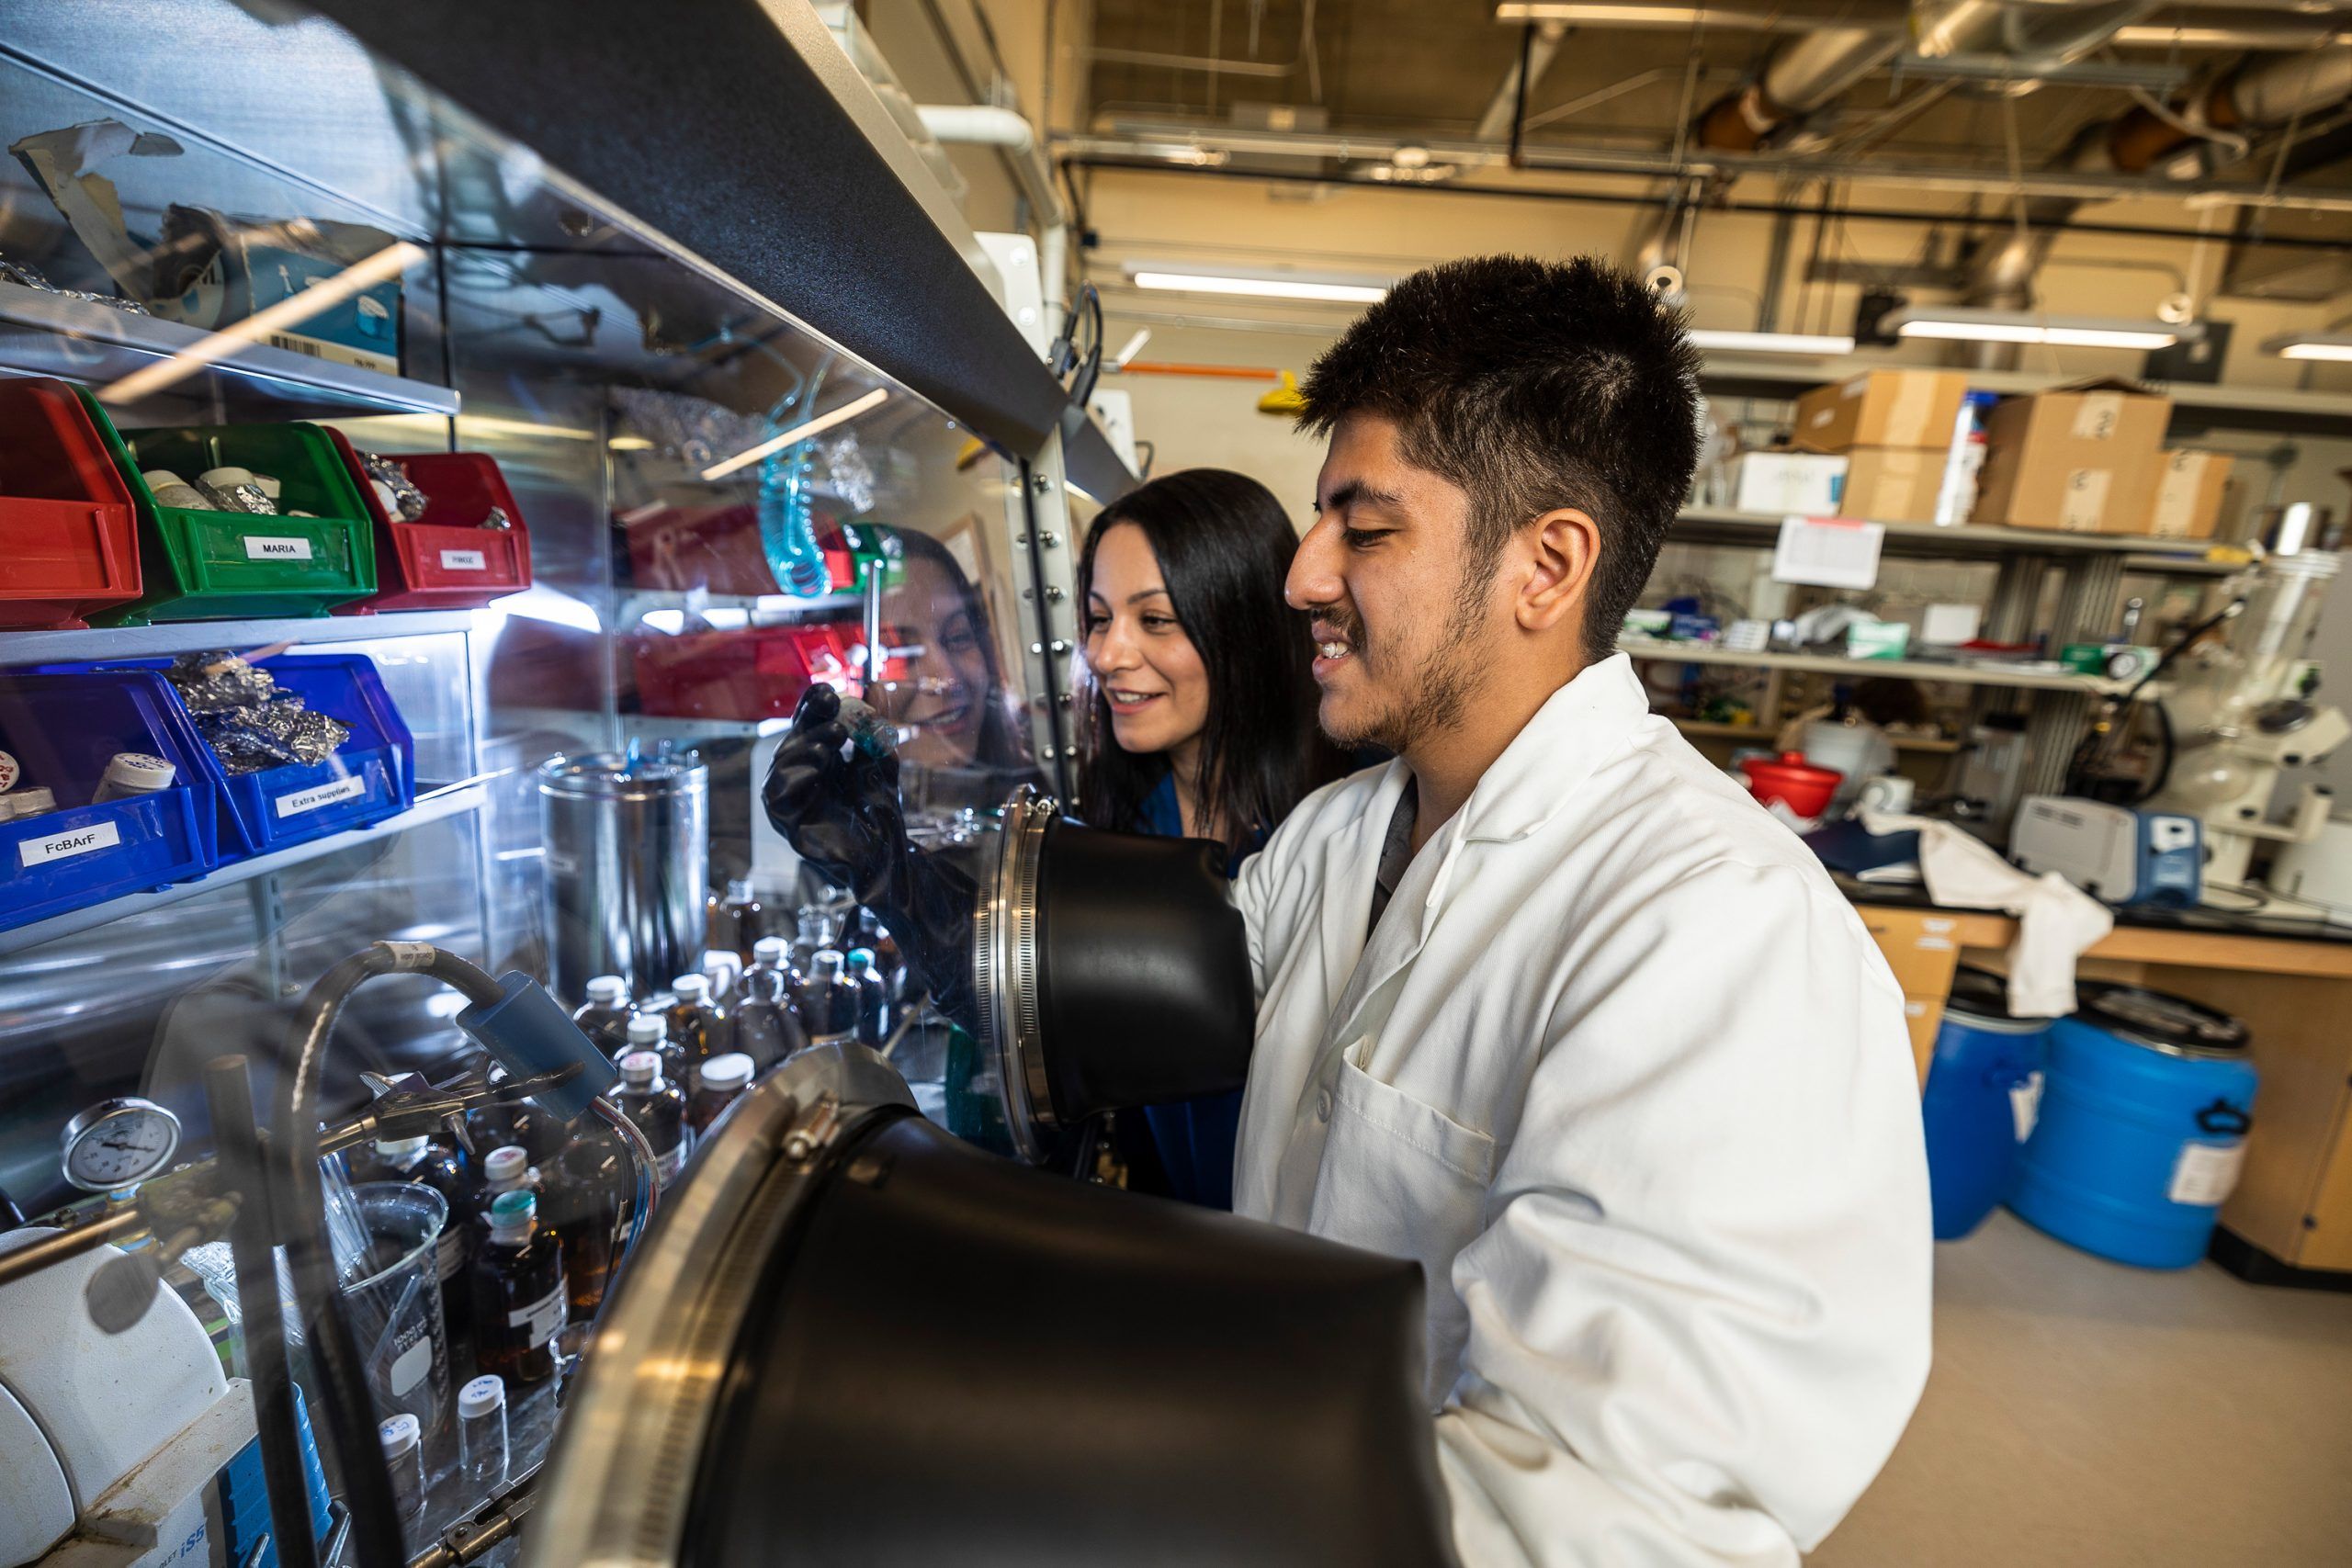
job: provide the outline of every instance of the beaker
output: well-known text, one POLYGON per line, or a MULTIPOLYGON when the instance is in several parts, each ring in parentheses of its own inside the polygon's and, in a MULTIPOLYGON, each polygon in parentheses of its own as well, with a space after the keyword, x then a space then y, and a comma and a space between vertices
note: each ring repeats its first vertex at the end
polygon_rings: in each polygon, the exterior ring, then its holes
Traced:
POLYGON ((349 1189, 368 1238, 368 1251, 343 1284, 345 1306, 379 1420, 403 1413, 414 1415, 424 1433, 437 1432, 446 1423, 449 1407, 449 1359, 436 1258, 437 1241, 449 1218, 447 1201, 438 1191, 418 1183, 363 1183, 349 1189))

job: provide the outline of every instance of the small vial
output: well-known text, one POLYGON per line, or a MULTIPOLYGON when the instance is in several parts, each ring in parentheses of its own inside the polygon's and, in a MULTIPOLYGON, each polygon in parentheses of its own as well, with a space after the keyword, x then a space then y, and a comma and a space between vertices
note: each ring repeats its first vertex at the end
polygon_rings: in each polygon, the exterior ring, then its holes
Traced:
POLYGON ((91 803, 99 804, 164 790, 171 786, 177 773, 174 764, 165 760, 143 753, 121 752, 111 757, 91 803))
POLYGON ((687 1119, 698 1141, 729 1105, 748 1089, 753 1072, 751 1057, 739 1053, 729 1053, 710 1058, 702 1065, 699 1085, 688 1100, 687 1119))
POLYGON ((379 1423, 379 1438, 383 1458, 390 1472, 397 1514, 404 1525, 414 1524, 424 1517, 425 1499, 425 1483, 419 1419, 413 1414, 403 1413, 385 1419, 379 1423))
POLYGON ((474 1378, 460 1388, 458 1396, 460 1472, 468 1483, 483 1491, 504 1484, 509 1462, 505 1383, 496 1376, 485 1375, 474 1378))

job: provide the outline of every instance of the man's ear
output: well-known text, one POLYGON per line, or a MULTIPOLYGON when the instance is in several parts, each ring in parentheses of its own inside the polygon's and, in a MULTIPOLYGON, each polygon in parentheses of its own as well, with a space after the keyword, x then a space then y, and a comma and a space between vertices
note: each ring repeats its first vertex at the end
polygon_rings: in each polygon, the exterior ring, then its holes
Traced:
POLYGON ((1535 634, 1553 631, 1564 624, 1580 628, 1584 605, 1600 547, 1598 525, 1589 514, 1576 508, 1558 508, 1542 514, 1523 536, 1529 554, 1529 570, 1512 609, 1520 628, 1535 634))

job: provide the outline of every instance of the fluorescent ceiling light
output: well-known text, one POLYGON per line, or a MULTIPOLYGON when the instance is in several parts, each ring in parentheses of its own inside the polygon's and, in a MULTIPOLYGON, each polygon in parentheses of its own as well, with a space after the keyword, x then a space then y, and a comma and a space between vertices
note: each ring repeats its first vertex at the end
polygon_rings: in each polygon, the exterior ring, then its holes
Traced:
POLYGON ((1765 26, 1769 13, 1763 10, 1744 10, 1736 6, 1658 5, 1634 3, 1595 3, 1591 0, 1505 0, 1496 7, 1495 21, 1505 24, 1550 22, 1611 24, 1663 28, 1704 25, 1755 31, 1765 26))
POLYGON ((2334 333, 2297 333, 2268 339, 2263 345, 2265 352, 2288 359, 2324 361, 2352 361, 2352 334, 2334 333))
POLYGON ((1261 271, 1202 267, 1172 263, 1128 262, 1123 269, 1134 287, 1150 289, 1340 303, 1370 304, 1384 299, 1393 280, 1371 276, 1271 269, 1261 271))
POLYGON ((1722 350, 1834 357, 1853 352, 1857 340, 1849 335, 1831 335, 1728 330, 1691 329, 1686 334, 1690 344, 1703 350, 1722 350))
POLYGON ((1124 369, 1141 351, 1150 339, 1152 333, 1148 326, 1137 330, 1111 359, 1109 363, 1110 368, 1116 370, 1124 369))
POLYGON ((1909 307, 1892 311, 1883 320, 1883 327, 1909 338, 2150 350, 2203 337, 2203 326, 2194 322, 2177 324, 2094 317, 2066 317, 1958 306, 1909 307))
POLYGON ((882 404, 889 396, 888 389, 877 388, 848 403, 840 406, 702 470, 701 477, 705 481, 718 479, 818 434, 849 421, 882 404))

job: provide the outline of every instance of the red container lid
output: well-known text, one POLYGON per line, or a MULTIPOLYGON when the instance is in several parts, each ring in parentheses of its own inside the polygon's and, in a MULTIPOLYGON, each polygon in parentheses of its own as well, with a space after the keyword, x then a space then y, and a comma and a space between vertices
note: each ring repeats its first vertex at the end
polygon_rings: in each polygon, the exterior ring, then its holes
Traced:
POLYGON ((1845 775, 1839 771, 1812 764, 1797 750, 1783 751, 1777 760, 1748 758, 1740 761, 1752 795, 1763 802, 1780 800, 1800 818, 1815 818, 1826 808, 1845 775))

